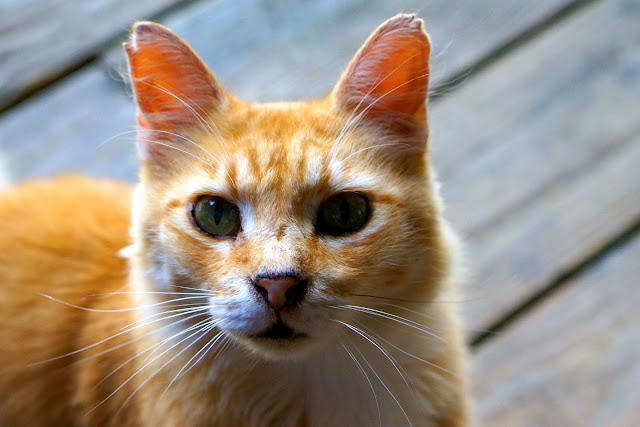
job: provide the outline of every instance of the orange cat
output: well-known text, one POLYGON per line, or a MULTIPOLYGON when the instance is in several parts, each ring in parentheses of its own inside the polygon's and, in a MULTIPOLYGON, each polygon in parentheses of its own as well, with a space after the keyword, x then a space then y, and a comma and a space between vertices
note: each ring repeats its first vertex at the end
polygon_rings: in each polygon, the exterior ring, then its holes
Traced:
POLYGON ((131 43, 125 44, 138 110, 138 148, 142 163, 139 184, 133 192, 119 184, 72 177, 27 184, 0 194, 0 347, 0 425, 271 426, 467 425, 468 419, 465 352, 452 299, 457 248, 443 217, 428 154, 427 110, 429 42, 421 21, 410 15, 397 15, 378 28, 360 50, 327 98, 316 102, 248 104, 227 93, 192 50, 167 28, 145 21, 134 25, 131 43))

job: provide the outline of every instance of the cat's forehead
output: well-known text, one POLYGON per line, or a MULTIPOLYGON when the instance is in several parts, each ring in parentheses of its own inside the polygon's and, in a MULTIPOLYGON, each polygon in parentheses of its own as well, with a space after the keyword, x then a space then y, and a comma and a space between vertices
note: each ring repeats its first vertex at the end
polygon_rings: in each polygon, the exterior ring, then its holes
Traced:
POLYGON ((325 187, 336 190, 344 186, 358 185, 353 180, 370 183, 374 179, 364 166, 360 167, 354 162, 350 162, 347 169, 344 163, 344 143, 350 139, 339 140, 344 125, 338 118, 325 112, 322 107, 312 103, 290 103, 288 104, 268 104, 249 110, 232 120, 227 129, 225 138, 216 138, 207 145, 215 147, 217 153, 224 159, 220 163, 225 170, 223 174, 217 174, 219 179, 229 181, 240 191, 274 191, 278 189, 288 191, 294 188, 311 187, 325 187))

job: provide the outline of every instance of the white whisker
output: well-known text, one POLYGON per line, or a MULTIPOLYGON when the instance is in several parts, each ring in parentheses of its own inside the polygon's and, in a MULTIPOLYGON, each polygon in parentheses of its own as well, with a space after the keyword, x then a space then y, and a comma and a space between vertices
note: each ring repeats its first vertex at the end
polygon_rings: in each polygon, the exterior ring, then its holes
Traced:
MULTIPOLYGON (((220 331, 208 342, 197 352, 193 355, 175 376, 166 388, 157 402, 156 407, 160 402, 171 386, 180 376, 194 359, 210 345, 211 349, 213 347, 223 334, 225 332, 220 331)), ((208 352, 208 348, 205 352, 206 353, 208 352)))
MULTIPOLYGON (((120 332, 86 347, 79 349, 69 353, 46 360, 30 364, 29 366, 33 366, 54 361, 77 354, 95 347, 106 342, 131 331, 148 325, 156 322, 190 314, 192 312, 185 312, 165 317, 161 319, 157 319, 153 321, 141 324, 120 332)), ((203 311, 208 310, 207 308, 205 308, 196 311, 203 311)))
MULTIPOLYGON (((189 335, 178 342, 145 364, 137 370, 126 380, 110 394, 104 399, 89 411, 86 415, 90 414, 92 412, 100 406, 110 398, 127 384, 145 368, 151 364, 156 360, 183 342, 190 338, 194 335, 200 332, 198 329, 195 333, 189 335)), ((166 339, 161 343, 163 344, 191 330, 192 327, 188 329, 183 331, 182 331, 167 339, 166 339)), ((132 395, 122 404, 120 410, 128 402, 133 395, 132 395)), ((150 378, 141 384, 144 385, 150 378)), ((210 322, 214 322, 213 320, 207 319, 210 322)), ((172 358, 170 361, 174 360, 172 358)), ((139 389, 138 387, 136 391, 139 389)))
POLYGON ((332 306, 332 308, 340 309, 344 309, 356 311, 377 316, 391 320, 404 325, 411 328, 418 330, 430 336, 443 342, 447 342, 445 340, 434 333, 426 329, 424 325, 405 318, 400 316, 367 307, 348 305, 341 306, 332 306))
POLYGON ((376 336, 376 338, 386 343, 395 349, 408 356, 414 359, 424 363, 432 367, 449 374, 457 378, 460 376, 446 369, 441 367, 438 365, 423 359, 419 357, 400 348, 389 341, 381 337, 381 336, 370 329, 360 324, 360 326, 367 330, 370 333, 376 336))
MULTIPOLYGON (((142 351, 121 364, 96 384, 96 388, 98 386, 114 374, 129 363, 143 354, 155 348, 156 350, 160 346, 179 335, 189 331, 198 326, 210 320, 209 319, 205 319, 188 328, 168 338, 166 338, 142 351)), ((196 315, 185 319, 180 320, 145 334, 127 343, 127 345, 140 340, 145 337, 165 328, 169 326, 174 326, 179 323, 198 317, 200 315, 196 315)), ((123 345, 121 345, 108 350, 108 351, 101 353, 102 354, 112 351, 123 345)))
POLYGON ((190 344, 183 349, 166 362, 149 377, 140 384, 122 404, 117 413, 127 404, 142 387, 152 379, 163 369, 191 347, 193 345, 205 336, 207 332, 215 327, 216 322, 210 319, 210 322, 174 345, 147 363, 135 373, 125 383, 129 381, 134 376, 143 369, 165 354, 169 351, 185 341, 198 334, 201 334, 194 342, 190 344))
MULTIPOLYGON (((394 367, 402 379, 409 390, 413 393, 413 390, 400 368, 394 359, 387 351, 365 332, 354 326, 341 321, 339 320, 331 319, 345 326, 365 339, 380 351, 394 367)), ((404 409, 400 403, 390 391, 394 399, 398 404, 405 415, 410 424, 411 423, 404 409)))
POLYGON ((360 363, 353 354, 344 344, 345 343, 340 342, 341 345, 351 358, 360 370, 364 376, 368 383, 373 394, 377 410, 379 425, 380 426, 382 425, 382 421, 380 408, 376 392, 371 381, 366 372, 360 363))
MULTIPOLYGON (((408 415, 399 401, 390 389, 378 374, 357 346, 354 345, 355 350, 358 352, 366 364, 367 364, 371 371, 376 377, 380 383, 386 390, 390 395, 395 402, 397 404, 407 420, 410 426, 412 426, 412 423, 408 415)), ((333 319, 332 320, 340 322, 346 326, 351 327, 343 322, 333 319)))
POLYGON ((44 294, 38 294, 46 298, 64 305, 77 309, 90 312, 103 313, 108 313, 129 312, 147 308, 152 307, 158 306, 171 303, 171 302, 184 300, 198 298, 202 298, 205 296, 197 297, 188 297, 172 300, 162 302, 149 305, 145 305, 136 307, 121 309, 94 309, 80 306, 60 300, 54 297, 44 294))

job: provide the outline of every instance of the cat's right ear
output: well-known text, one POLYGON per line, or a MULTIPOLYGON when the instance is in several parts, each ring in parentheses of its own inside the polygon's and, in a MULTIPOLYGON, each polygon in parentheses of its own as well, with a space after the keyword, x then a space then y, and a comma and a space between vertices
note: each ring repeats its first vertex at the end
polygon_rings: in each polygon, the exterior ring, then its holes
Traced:
MULTIPOLYGON (((222 88, 204 63, 184 41, 166 27, 152 22, 137 22, 132 29, 131 41, 124 44, 128 60, 130 77, 137 105, 138 123, 143 130, 156 131, 153 139, 170 139, 170 133, 175 134, 190 126, 203 126, 210 114, 225 108, 227 98, 222 88)), ((139 140, 142 157, 160 158, 165 156, 163 145, 139 140)))

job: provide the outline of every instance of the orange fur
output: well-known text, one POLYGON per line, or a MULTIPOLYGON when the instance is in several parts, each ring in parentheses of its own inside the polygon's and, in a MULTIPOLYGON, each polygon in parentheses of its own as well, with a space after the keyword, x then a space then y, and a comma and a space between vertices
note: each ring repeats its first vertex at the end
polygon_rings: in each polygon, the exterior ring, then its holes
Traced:
POLYGON ((0 425, 374 425, 467 425, 468 413, 465 355, 455 305, 457 243, 443 218, 427 150, 426 102, 429 44, 420 19, 401 14, 381 26, 364 45, 331 94, 324 101, 251 105, 228 95, 189 47, 165 28, 152 23, 138 23, 127 49, 138 107, 139 141, 142 163, 140 182, 133 193, 118 184, 71 177, 33 183, 0 194, 0 220, 8 226, 0 238, 0 344, 0 425), (362 230, 338 238, 319 234, 314 226, 318 209, 329 196, 347 191, 365 195, 371 207, 370 219, 362 230), (276 313, 264 304, 249 279, 264 271, 296 271, 311 283, 302 302, 276 313), (204 193, 221 197, 239 207, 243 227, 235 238, 215 238, 198 230, 191 215, 191 205, 204 193), (253 336, 278 318, 298 332, 297 339, 266 339, 253 336), (205 311, 163 313, 176 297, 205 311), (42 294, 94 311, 81 310, 46 298, 42 294), (219 333, 219 339, 207 352, 197 353, 219 333), (212 319, 218 322, 207 330, 199 329, 212 319))

